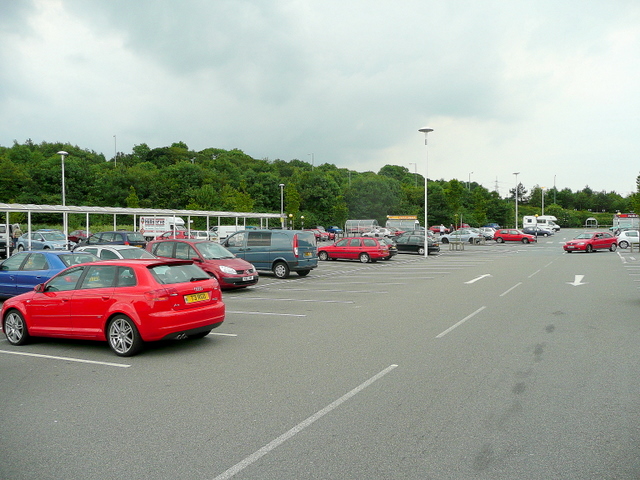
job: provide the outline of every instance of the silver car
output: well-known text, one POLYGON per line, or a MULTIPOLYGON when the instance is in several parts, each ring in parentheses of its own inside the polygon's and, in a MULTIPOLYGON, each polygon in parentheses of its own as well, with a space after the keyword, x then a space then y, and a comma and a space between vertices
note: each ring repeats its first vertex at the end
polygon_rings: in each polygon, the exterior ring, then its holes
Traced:
POLYGON ((459 242, 480 243, 484 237, 482 235, 476 232, 471 229, 466 228, 462 228, 451 233, 445 234, 440 236, 441 243, 445 244, 453 242, 459 242))

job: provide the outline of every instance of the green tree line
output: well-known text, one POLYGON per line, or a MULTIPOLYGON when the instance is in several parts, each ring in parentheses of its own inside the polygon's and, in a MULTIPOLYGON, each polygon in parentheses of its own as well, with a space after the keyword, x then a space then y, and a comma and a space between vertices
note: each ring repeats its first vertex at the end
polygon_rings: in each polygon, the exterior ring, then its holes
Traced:
MULTIPOLYGON (((300 160, 255 159, 238 149, 226 150, 215 148, 193 151, 183 142, 152 149, 145 144, 135 145, 130 153, 119 153, 108 161, 103 154, 66 143, 34 143, 29 139, 22 144, 16 142, 10 147, 0 147, 0 201, 4 203, 39 204, 61 204, 61 159, 57 152, 63 150, 69 153, 65 160, 66 204, 73 205, 280 213, 280 184, 284 184, 284 213, 292 215, 296 226, 304 215, 304 225, 343 225, 347 219, 375 219, 383 225, 388 215, 416 215, 422 222, 424 218, 424 177, 403 166, 386 165, 377 172, 359 172, 327 163, 316 166, 300 160)), ((504 197, 474 182, 428 179, 428 219, 430 225, 464 223, 480 225, 490 222, 506 225, 515 224, 515 187, 504 197)), ((611 224, 612 213, 640 211, 639 193, 624 197, 614 192, 594 191, 587 186, 579 191, 547 189, 534 185, 529 191, 520 183, 518 187, 519 215, 541 214, 544 201, 544 213, 556 216, 563 227, 583 226, 586 218, 595 216, 601 224, 611 224)), ((640 175, 637 180, 640 191, 640 175)))

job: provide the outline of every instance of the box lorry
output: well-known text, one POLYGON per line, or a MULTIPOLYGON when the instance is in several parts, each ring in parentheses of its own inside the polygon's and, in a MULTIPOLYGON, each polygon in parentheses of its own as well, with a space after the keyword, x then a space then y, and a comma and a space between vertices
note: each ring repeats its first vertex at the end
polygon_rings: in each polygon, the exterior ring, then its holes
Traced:
POLYGON ((139 219, 139 232, 148 240, 154 240, 157 236, 169 231, 182 231, 186 230, 184 221, 181 217, 167 216, 141 216, 139 219))

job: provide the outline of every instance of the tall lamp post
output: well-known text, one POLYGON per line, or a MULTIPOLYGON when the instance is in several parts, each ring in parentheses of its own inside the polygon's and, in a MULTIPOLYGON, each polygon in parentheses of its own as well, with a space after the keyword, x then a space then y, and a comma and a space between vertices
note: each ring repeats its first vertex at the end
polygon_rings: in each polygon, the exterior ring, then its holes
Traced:
POLYGON ((280 212, 281 216, 281 226, 284 230, 284 221, 285 223, 284 214, 284 190, 285 184, 281 183, 280 185, 279 183, 281 200, 280 204, 281 208, 280 212))
POLYGON ((544 201, 545 191, 546 187, 541 187, 542 201, 542 205, 541 209, 542 213, 540 214, 544 215, 544 201))
POLYGON ((468 191, 470 191, 470 182, 471 176, 474 172, 473 171, 469 173, 468 178, 468 191))
MULTIPOLYGON (((424 200, 425 214, 425 243, 424 254, 425 258, 428 258, 428 198, 427 188, 428 168, 428 148, 425 148, 426 151, 425 174, 424 186, 425 196, 424 200)), ((429 133, 434 131, 434 129, 430 127, 423 127, 417 131, 424 133, 425 137, 425 147, 429 144, 427 138, 429 133)))
POLYGON ((514 172, 513 175, 515 175, 516 180, 515 195, 515 227, 517 230, 518 226, 518 182, 517 178, 520 172, 514 172))
MULTIPOLYGON (((65 177, 65 157, 69 154, 65 151, 60 151, 56 153, 61 156, 61 159, 62 189, 62 205, 66 207, 65 177)), ((67 215, 66 211, 63 211, 63 227, 65 238, 67 235, 68 230, 67 225, 67 215)))
POLYGON ((417 163, 410 162, 409 165, 413 165, 414 167, 414 186, 417 187, 417 163))

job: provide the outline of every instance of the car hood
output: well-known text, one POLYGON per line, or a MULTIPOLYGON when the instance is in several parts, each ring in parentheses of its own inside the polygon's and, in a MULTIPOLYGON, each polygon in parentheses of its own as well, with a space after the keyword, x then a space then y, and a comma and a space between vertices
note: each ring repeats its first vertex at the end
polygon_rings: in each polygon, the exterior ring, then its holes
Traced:
POLYGON ((205 264, 219 267, 222 266, 227 266, 233 268, 237 270, 246 270, 254 267, 251 263, 239 258, 231 258, 229 259, 211 259, 205 260, 205 264))

